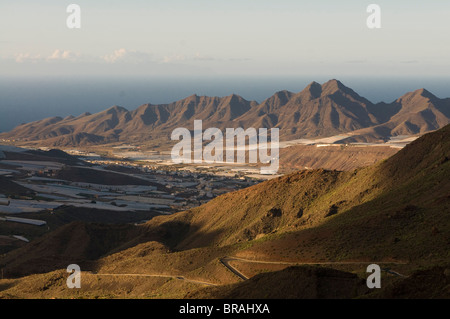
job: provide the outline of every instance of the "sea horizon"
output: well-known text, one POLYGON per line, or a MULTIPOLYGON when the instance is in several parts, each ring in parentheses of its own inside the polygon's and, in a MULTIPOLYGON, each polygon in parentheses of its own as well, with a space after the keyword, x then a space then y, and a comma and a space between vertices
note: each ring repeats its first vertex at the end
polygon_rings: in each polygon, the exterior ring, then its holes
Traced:
POLYGON ((55 116, 65 117, 70 115, 77 116, 86 112, 94 113, 102 111, 114 105, 119 105, 131 111, 146 103, 157 104, 167 104, 185 98, 194 94, 210 96, 227 96, 235 93, 247 100, 254 100, 260 103, 278 91, 287 90, 295 93, 301 91, 312 81, 323 83, 334 78, 339 80, 359 94, 374 103, 383 102, 390 103, 410 91, 425 88, 440 98, 450 97, 447 83, 450 79, 439 77, 430 78, 420 77, 381 77, 331 76, 327 77, 321 76, 214 76, 146 77, 141 76, 129 77, 74 77, 46 76, 22 77, 0 76, 0 132, 6 132, 21 124, 55 116))

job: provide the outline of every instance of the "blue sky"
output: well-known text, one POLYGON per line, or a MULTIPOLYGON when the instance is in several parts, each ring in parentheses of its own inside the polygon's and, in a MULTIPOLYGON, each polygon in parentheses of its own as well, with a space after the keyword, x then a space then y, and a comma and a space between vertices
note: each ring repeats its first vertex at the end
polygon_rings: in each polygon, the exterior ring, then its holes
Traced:
POLYGON ((149 76, 186 75, 244 75, 248 76, 271 75, 294 75, 335 77, 348 76, 447 76, 450 65, 450 1, 433 0, 429 1, 400 0, 394 1, 372 1, 348 0, 344 1, 240 0, 167 0, 163 1, 141 0, 74 0, 70 1, 44 0, 37 1, 1 0, 0 8, 0 76, 76 75, 145 75, 149 76), (82 11, 82 29, 70 31, 66 26, 66 7, 72 3, 80 4, 82 11), (367 7, 372 2, 382 7, 382 29, 372 31, 366 27, 367 7))

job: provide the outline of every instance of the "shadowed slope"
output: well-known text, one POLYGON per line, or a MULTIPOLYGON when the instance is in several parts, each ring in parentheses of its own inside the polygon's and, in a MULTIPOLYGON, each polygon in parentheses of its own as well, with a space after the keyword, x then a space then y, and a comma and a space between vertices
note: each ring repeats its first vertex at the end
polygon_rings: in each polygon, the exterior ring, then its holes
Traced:
MULTIPOLYGON (((131 271, 167 270, 210 282, 231 283, 229 271, 220 265, 219 258, 231 256, 259 261, 282 262, 355 262, 360 265, 367 263, 396 263, 406 274, 425 266, 449 263, 448 253, 450 222, 450 126, 436 132, 430 133, 417 140, 389 159, 376 165, 351 172, 342 172, 319 170, 298 172, 239 191, 221 196, 198 208, 168 216, 159 216, 132 230, 125 229, 122 236, 117 236, 112 228, 105 229, 105 234, 98 235, 81 225, 56 232, 6 256, 7 266, 15 269, 36 264, 43 258, 55 264, 61 255, 67 257, 72 250, 74 259, 97 258, 104 254, 115 253, 100 260, 97 264, 101 271, 116 271, 122 273, 131 271), (75 242, 82 243, 74 247, 75 242)), ((246 288, 258 287, 267 293, 267 285, 279 284, 274 291, 281 291, 292 283, 286 281, 286 274, 294 270, 287 270, 272 277, 262 276, 233 290, 226 290, 227 296, 242 296, 246 288)), ((305 270, 300 270, 297 284, 301 284, 305 270)), ((309 290, 311 296, 320 296, 320 290, 309 290)), ((320 282, 319 270, 313 270, 320 282)), ((341 296, 352 297, 343 291, 341 296)))
POLYGON ((337 80, 331 80, 321 85, 314 81, 299 93, 281 91, 259 104, 234 94, 224 97, 210 97, 193 95, 174 103, 157 105, 144 104, 132 112, 117 106, 96 114, 85 113, 77 117, 70 116, 65 118, 55 117, 21 125, 9 132, 0 134, 1 138, 14 140, 23 144, 57 146, 95 145, 121 142, 136 143, 155 143, 160 146, 170 140, 171 133, 175 128, 184 127, 192 130, 194 120, 202 120, 204 127, 231 128, 279 128, 281 140, 286 140, 302 138, 327 137, 352 132, 353 136, 347 142, 387 140, 390 136, 421 134, 438 129, 450 123, 450 99, 440 99, 424 89, 408 93, 390 104, 384 103, 373 104, 337 80))

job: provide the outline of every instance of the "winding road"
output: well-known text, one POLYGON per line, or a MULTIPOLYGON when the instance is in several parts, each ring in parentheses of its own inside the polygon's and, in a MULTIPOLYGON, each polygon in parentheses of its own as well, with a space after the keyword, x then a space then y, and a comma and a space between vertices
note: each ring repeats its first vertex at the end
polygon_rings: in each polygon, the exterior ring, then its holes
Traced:
POLYGON ((120 277, 153 277, 166 278, 170 278, 187 282, 197 284, 209 286, 216 286, 218 285, 212 283, 201 281, 196 280, 188 279, 183 276, 168 275, 146 274, 115 274, 103 273, 87 272, 88 274, 97 276, 120 277))
MULTIPOLYGON (((225 256, 225 257, 220 259, 220 263, 223 265, 233 273, 240 278, 244 280, 248 280, 249 278, 237 269, 230 264, 231 261, 234 261, 250 263, 269 264, 286 265, 290 266, 313 265, 359 265, 363 264, 392 265, 404 265, 408 263, 402 262, 293 262, 271 261, 251 260, 242 258, 225 256)), ((403 277, 408 277, 388 268, 382 268, 381 270, 396 276, 403 277)))
MULTIPOLYGON (((252 260, 236 257, 231 257, 227 256, 219 259, 220 263, 238 277, 244 281, 250 279, 246 275, 230 264, 233 261, 249 263, 272 264, 293 266, 308 265, 342 265, 365 264, 392 264, 403 265, 407 263, 399 262, 294 262, 272 261, 252 260)), ((179 275, 144 274, 122 274, 100 273, 90 271, 86 271, 87 274, 97 276, 120 277, 148 277, 169 278, 200 285, 209 286, 219 286, 213 283, 202 281, 189 279, 179 275)), ((393 275, 401 277, 408 277, 388 268, 382 268, 382 270, 393 275)))
POLYGON ((249 278, 247 277, 238 270, 229 264, 230 261, 235 261, 238 259, 231 257, 225 257, 220 259, 220 263, 223 265, 233 273, 240 278, 244 280, 248 280, 249 278))

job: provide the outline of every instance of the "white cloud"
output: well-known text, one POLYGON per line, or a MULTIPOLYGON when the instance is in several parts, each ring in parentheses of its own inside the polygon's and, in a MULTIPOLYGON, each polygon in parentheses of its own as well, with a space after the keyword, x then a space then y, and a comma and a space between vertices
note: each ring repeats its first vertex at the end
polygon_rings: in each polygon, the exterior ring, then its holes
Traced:
POLYGON ((82 63, 88 63, 129 64, 173 64, 180 65, 180 63, 200 62, 211 61, 218 61, 218 59, 210 56, 206 56, 198 53, 192 56, 188 56, 181 54, 175 54, 157 57, 150 53, 130 50, 124 48, 120 48, 112 52, 112 53, 100 56, 90 56, 74 52, 69 50, 57 49, 53 51, 50 55, 33 55, 29 53, 21 53, 15 55, 15 61, 18 63, 32 62, 33 63, 73 62, 82 63))
POLYGON ((129 63, 136 63, 134 64, 140 63, 151 62, 152 60, 152 55, 148 53, 135 51, 130 51, 126 49, 122 48, 121 49, 115 50, 112 54, 103 56, 101 57, 105 62, 110 63, 116 63, 120 62, 129 63))
POLYGON ((74 61, 78 59, 80 55, 81 54, 76 53, 66 50, 61 50, 57 49, 48 57, 47 58, 48 61, 57 60, 74 61))
POLYGON ((185 61, 186 59, 185 55, 177 54, 176 55, 166 56, 163 57, 162 62, 163 63, 170 63, 174 62, 185 61))
POLYGON ((44 57, 40 54, 36 55, 33 55, 29 53, 20 53, 15 55, 14 58, 15 62, 20 63, 30 62, 33 63, 41 62, 62 61, 69 61, 73 62, 79 60, 80 54, 72 52, 72 51, 56 49, 50 56, 44 57))
POLYGON ((113 54, 109 55, 106 55, 102 57, 106 62, 110 63, 114 63, 124 58, 127 54, 127 50, 123 48, 122 48, 118 50, 115 50, 113 54))
POLYGON ((29 53, 20 53, 15 55, 15 58, 14 58, 17 63, 32 62, 37 62, 42 59, 40 55, 32 55, 29 53))

